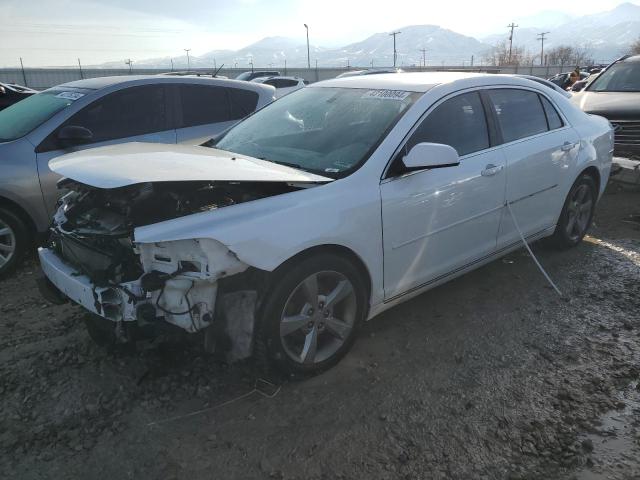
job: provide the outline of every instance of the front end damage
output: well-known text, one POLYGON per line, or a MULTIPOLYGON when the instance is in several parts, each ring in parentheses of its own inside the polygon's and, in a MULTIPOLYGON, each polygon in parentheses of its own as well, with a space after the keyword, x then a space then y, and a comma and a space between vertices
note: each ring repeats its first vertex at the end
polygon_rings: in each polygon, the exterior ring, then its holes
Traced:
POLYGON ((126 332, 133 326, 149 330, 155 327, 178 327, 188 333, 203 332, 207 349, 222 351, 228 360, 237 360, 251 355, 254 314, 258 296, 256 279, 261 273, 238 258, 229 247, 211 238, 199 238, 152 243, 135 242, 135 229, 139 227, 291 191, 297 188, 286 183, 253 184, 249 183, 175 182, 140 184, 112 189, 101 189, 66 180, 62 186, 71 190, 63 198, 54 219, 48 244, 39 250, 40 261, 49 286, 110 323, 116 337, 123 341, 128 340, 126 332))

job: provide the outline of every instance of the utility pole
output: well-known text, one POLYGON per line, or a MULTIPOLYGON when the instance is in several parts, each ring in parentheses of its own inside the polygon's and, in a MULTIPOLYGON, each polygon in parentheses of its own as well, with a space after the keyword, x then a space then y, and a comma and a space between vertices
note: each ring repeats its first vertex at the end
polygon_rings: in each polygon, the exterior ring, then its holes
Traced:
POLYGON ((514 29, 518 27, 518 25, 517 25, 512 22, 511 24, 506 27, 510 28, 509 43, 509 55, 508 59, 510 65, 511 64, 512 56, 512 51, 513 37, 514 29))
POLYGON ((426 67, 426 48, 423 48, 418 50, 422 52, 423 60, 423 67, 426 67))
POLYGON ((190 60, 189 53, 191 49, 190 48, 188 49, 184 49, 185 53, 186 51, 187 61, 187 71, 191 70, 190 69, 190 60))
POLYGON ((171 64, 171 70, 173 73, 174 69, 174 65, 172 57, 170 60, 171 64))
POLYGON ((373 70, 374 63, 373 58, 370 62, 371 67, 373 70))
POLYGON ((474 55, 472 55, 471 58, 471 67, 475 66, 474 65, 474 55))
POLYGON ((129 74, 132 74, 132 66, 133 62, 130 58, 124 61, 125 64, 128 65, 129 69, 129 74))
POLYGON ((307 52, 308 68, 310 71, 310 55, 309 36, 309 28, 307 24, 305 23, 303 24, 306 30, 307 48, 307 52))
POLYGON ((23 60, 21 56, 20 58, 20 62, 22 74, 23 76, 24 86, 28 86, 25 72, 23 64, 23 60))
POLYGON ((391 36, 393 36, 393 67, 396 68, 397 55, 396 44, 396 36, 401 33, 400 31, 396 31, 389 34, 391 36))
POLYGON ((551 32, 543 32, 538 34, 538 40, 541 41, 541 48, 540 61, 540 65, 543 65, 544 59, 544 44, 545 36, 551 32))
POLYGON ((82 66, 81 65, 80 58, 78 58, 78 62, 80 75, 80 79, 81 79, 85 78, 83 76, 82 66))
POLYGON ((286 77, 287 73, 287 61, 285 57, 284 62, 284 74, 286 77))

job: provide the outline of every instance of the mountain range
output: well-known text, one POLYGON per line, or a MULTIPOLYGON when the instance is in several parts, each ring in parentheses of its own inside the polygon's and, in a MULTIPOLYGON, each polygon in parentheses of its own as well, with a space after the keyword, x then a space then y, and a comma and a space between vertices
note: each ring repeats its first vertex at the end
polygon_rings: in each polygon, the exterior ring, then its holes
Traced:
MULTIPOLYGON (((631 43, 640 38, 640 6, 629 3, 624 3, 609 11, 583 16, 572 16, 561 12, 547 11, 515 21, 520 25, 514 32, 514 45, 536 54, 541 47, 537 37, 540 32, 549 32, 545 41, 545 48, 550 49, 560 45, 569 45, 586 49, 597 62, 607 62, 627 52, 631 43)), ((424 48, 427 65, 469 65, 473 58, 477 65, 492 47, 508 38, 508 30, 478 39, 434 25, 411 25, 396 30, 401 32, 396 38, 397 66, 422 65, 424 48)), ((239 50, 213 50, 203 55, 190 57, 190 66, 194 68, 210 68, 224 66, 228 68, 268 67, 282 69, 286 63, 288 67, 304 67, 307 63, 307 46, 298 40, 284 37, 268 37, 239 50)), ((393 64, 393 42, 388 32, 374 34, 361 41, 337 48, 328 48, 310 45, 311 64, 318 67, 375 66, 389 66, 393 64)), ((137 60, 135 67, 185 69, 187 65, 186 56, 137 60)), ((105 68, 122 68, 121 62, 110 62, 98 66, 105 68)))

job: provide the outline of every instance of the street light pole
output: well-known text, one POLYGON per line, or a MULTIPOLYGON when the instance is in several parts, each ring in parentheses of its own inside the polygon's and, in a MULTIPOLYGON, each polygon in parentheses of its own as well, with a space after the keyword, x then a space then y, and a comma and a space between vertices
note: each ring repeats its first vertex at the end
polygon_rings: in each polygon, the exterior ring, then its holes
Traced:
POLYGON ((309 28, 307 24, 305 22, 304 26, 306 30, 307 48, 307 52, 308 68, 310 71, 310 54, 309 35, 309 28))
POLYGON ((184 49, 185 53, 186 51, 187 61, 187 71, 191 70, 190 69, 190 60, 189 53, 191 49, 190 48, 188 49, 184 49))
POLYGON ((396 31, 389 34, 391 36, 393 36, 393 67, 396 68, 397 57, 396 42, 396 36, 401 33, 400 31, 396 31))

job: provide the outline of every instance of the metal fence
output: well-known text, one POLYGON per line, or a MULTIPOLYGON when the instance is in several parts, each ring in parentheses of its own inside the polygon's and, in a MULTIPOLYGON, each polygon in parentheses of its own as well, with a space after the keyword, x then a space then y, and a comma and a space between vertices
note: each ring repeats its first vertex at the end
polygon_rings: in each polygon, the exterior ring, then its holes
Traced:
MULTIPOLYGON (((1 68, 0 73, 0 82, 21 84, 36 89, 45 89, 57 85, 85 78, 91 78, 118 75, 126 75, 135 74, 139 75, 163 73, 169 71, 165 69, 151 69, 135 68, 131 70, 127 69, 113 69, 45 68, 1 68)), ((450 66, 402 67, 406 71, 455 71, 501 73, 513 73, 528 74, 546 78, 560 72, 570 70, 570 67, 556 66, 522 66, 515 66, 492 67, 486 66, 450 66)), ((282 74, 301 77, 311 82, 333 78, 342 73, 360 69, 353 66, 349 68, 285 68, 271 68, 267 70, 279 70, 282 74)), ((218 74, 233 78, 247 69, 221 69, 218 74)), ((192 69, 204 73, 211 72, 211 69, 192 69)))

